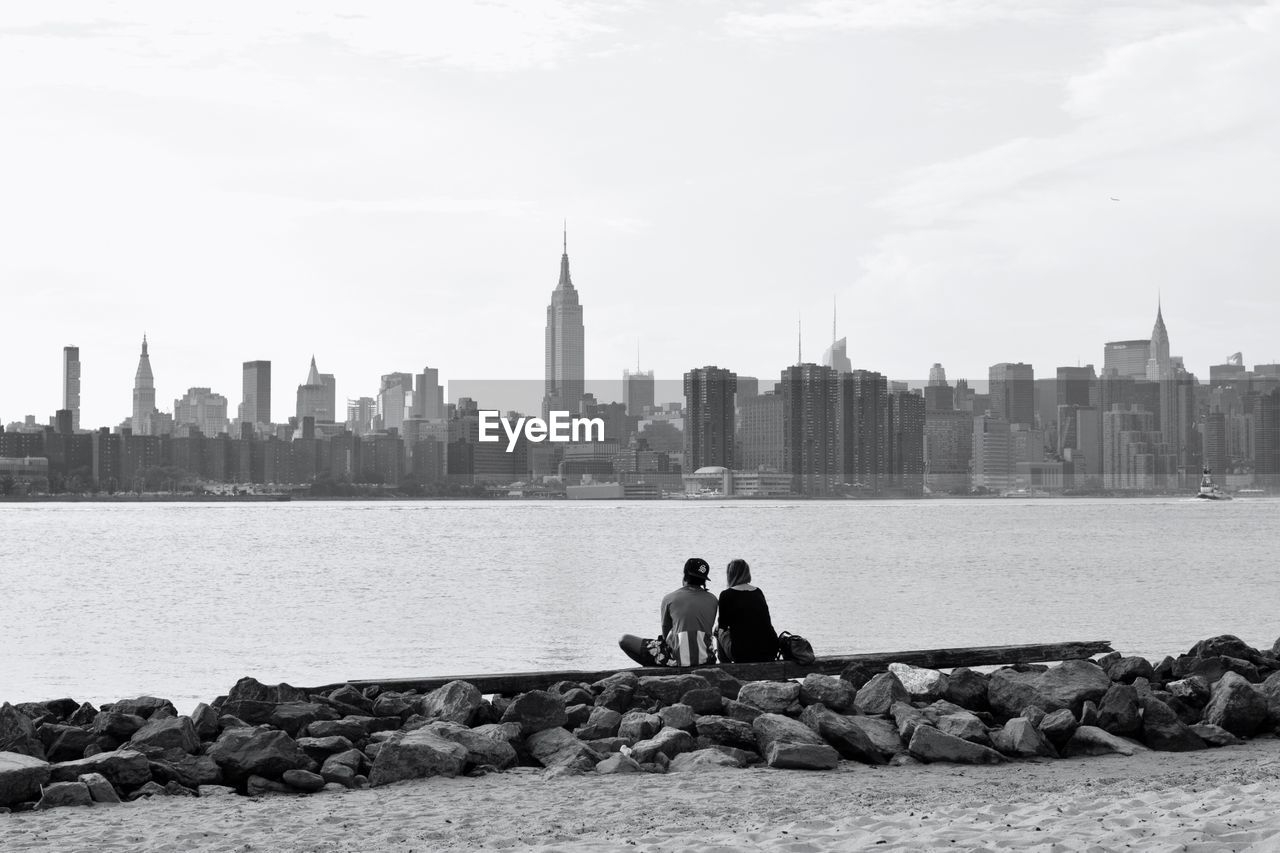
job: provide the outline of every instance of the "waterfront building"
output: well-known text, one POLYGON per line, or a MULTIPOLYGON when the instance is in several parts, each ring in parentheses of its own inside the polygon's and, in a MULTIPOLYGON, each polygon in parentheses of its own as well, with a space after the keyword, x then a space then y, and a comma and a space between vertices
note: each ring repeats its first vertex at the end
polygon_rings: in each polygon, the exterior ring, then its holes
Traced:
POLYGON ((81 368, 79 348, 74 346, 63 347, 62 394, 62 409, 70 411, 71 429, 77 432, 80 428, 81 386, 81 368))
POLYGON ((577 412, 579 402, 585 392, 584 340, 583 310, 570 276, 566 231, 559 280, 546 311, 544 400, 542 414, 545 419, 550 411, 564 411, 577 412))
POLYGON ((783 400, 783 431, 785 472, 793 476, 793 490, 798 494, 814 496, 828 495, 841 479, 839 418, 840 398, 838 375, 832 368, 811 363, 800 363, 782 370, 779 386, 783 400))
POLYGON ((925 468, 924 455, 924 432, 926 416, 925 399, 920 393, 912 391, 896 391, 889 395, 889 406, 890 426, 888 431, 889 457, 889 487, 903 495, 918 496, 923 493, 925 468))
POLYGON ((1175 454, 1171 453, 1155 423, 1155 415, 1134 405, 1126 410, 1117 405, 1102 415, 1102 481, 1106 488, 1118 490, 1144 490, 1168 488, 1176 483, 1177 466, 1175 454))
POLYGON ((784 400, 782 396, 771 392, 742 400, 739 404, 737 419, 738 435, 738 464, 742 470, 759 470, 785 471, 783 427, 784 400))
POLYGON ((1204 466, 1209 468, 1216 481, 1224 485, 1229 469, 1227 434, 1227 415, 1220 411, 1206 414, 1203 426, 1203 452, 1204 466))
POLYGON ((946 492, 967 489, 971 484, 971 465, 973 450, 974 417, 968 412, 951 410, 925 410, 924 443, 926 483, 930 490, 946 492))
POLYGON ((721 466, 732 468, 734 464, 736 375, 732 371, 713 366, 694 369, 684 374, 685 414, 684 442, 685 462, 690 470, 709 466, 721 466))
POLYGON ((1032 365, 1024 363, 999 363, 989 367, 989 390, 990 398, 988 407, 993 417, 1015 424, 1035 425, 1035 396, 1034 373, 1032 365))
POLYGON ((975 488, 983 488, 996 492, 1002 492, 1014 486, 1015 469, 1011 449, 1011 426, 1008 421, 988 415, 976 415, 973 421, 973 484, 975 488))
POLYGON ((253 426, 271 424, 271 362, 267 359, 242 362, 242 401, 239 407, 238 418, 241 423, 253 426))
MULTIPOLYGON (((838 384, 838 425, 841 480, 847 485, 877 493, 888 486, 892 455, 892 421, 887 378, 880 373, 866 370, 854 370, 833 378, 838 384)), ((921 452, 923 452, 923 431, 921 437, 921 452)))

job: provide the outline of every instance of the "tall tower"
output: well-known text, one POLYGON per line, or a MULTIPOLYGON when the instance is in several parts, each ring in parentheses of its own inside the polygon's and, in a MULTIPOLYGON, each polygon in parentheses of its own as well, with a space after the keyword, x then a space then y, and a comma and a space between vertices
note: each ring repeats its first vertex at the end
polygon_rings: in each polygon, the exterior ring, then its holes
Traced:
POLYGON ((80 427, 80 411, 81 367, 78 347, 68 346, 63 349, 63 380, 62 409, 71 411, 72 429, 77 431, 80 427))
POLYGON ((243 362, 242 401, 239 414, 240 422, 251 424, 271 424, 271 363, 268 359, 243 362))
POLYGON ((1158 299, 1157 315, 1150 340, 1150 347, 1146 370, 1146 379, 1151 380, 1166 379, 1172 365, 1169 338, 1162 315, 1162 307, 1158 299))
POLYGON ((690 472, 709 465, 734 468, 736 373, 712 365, 685 372, 683 381, 686 406, 684 437, 686 463, 690 472))
POLYGON ((305 384, 298 386, 297 394, 296 415, 299 426, 304 417, 313 417, 315 423, 331 423, 335 421, 336 394, 336 383, 332 374, 322 374, 318 371, 314 355, 311 359, 308 375, 305 384))
POLYGON ((823 354, 823 365, 833 368, 838 374, 849 373, 852 369, 851 361, 847 356, 847 338, 837 338, 837 327, 835 306, 833 301, 832 343, 823 354))
POLYGON ((989 376, 990 410, 995 417, 1010 423, 1018 423, 1033 426, 1035 422, 1034 383, 1034 373, 1032 365, 1023 363, 1000 363, 989 367, 989 376))
POLYGON ((566 228, 559 280, 547 309, 547 320, 545 336, 545 380, 543 410, 544 417, 552 410, 577 412, 585 390, 583 311, 570 276, 566 228))
POLYGON ((153 417, 157 412, 155 405, 155 396, 154 379, 149 359, 147 338, 144 333, 138 366, 136 372, 133 393, 132 428, 135 435, 155 435, 153 417))

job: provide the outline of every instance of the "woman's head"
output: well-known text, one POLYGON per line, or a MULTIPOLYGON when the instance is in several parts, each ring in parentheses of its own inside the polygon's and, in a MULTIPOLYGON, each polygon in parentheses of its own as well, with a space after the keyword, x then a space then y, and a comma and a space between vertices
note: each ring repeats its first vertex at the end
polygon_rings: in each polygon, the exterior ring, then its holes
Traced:
POLYGON ((749 566, 745 560, 739 559, 735 559, 730 561, 727 567, 727 574, 728 586, 735 586, 751 582, 751 576, 749 566))

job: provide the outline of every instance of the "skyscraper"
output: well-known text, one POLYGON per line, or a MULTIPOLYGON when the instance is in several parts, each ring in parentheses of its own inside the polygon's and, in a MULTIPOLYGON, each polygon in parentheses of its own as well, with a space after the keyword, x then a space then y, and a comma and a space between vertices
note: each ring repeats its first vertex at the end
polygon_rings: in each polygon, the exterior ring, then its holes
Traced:
POLYGON ((296 415, 297 421, 300 427, 305 417, 312 417, 315 423, 333 423, 335 419, 336 397, 336 382, 333 374, 322 374, 318 371, 314 355, 311 359, 310 366, 306 382, 298 387, 297 392, 296 415))
POLYGON ((404 419, 412 414, 412 406, 414 377, 410 373, 398 372, 382 375, 377 404, 378 428, 382 430, 401 429, 404 419))
POLYGON ((543 409, 544 418, 551 410, 577 412, 584 390, 584 338, 583 311, 570 276, 566 231, 559 280, 547 309, 547 319, 545 335, 545 383, 543 409))
POLYGON ((934 363, 929 372, 929 380, 924 392, 926 410, 935 412, 955 410, 954 390, 947 381, 945 370, 940 363, 934 363))
POLYGON ((68 346, 63 349, 63 382, 62 409, 71 411, 72 430, 78 430, 80 426, 80 399, 81 367, 78 347, 68 346))
POLYGON ((250 425, 271 423, 271 363, 268 359, 243 362, 242 402, 239 413, 239 420, 250 425))
POLYGON ((836 371, 829 367, 808 363, 800 363, 782 370, 780 388, 783 399, 783 434, 785 471, 793 475, 793 489, 797 494, 814 495, 828 495, 840 476, 839 465, 839 394, 836 371))
POLYGON ((824 352, 822 362, 824 366, 830 367, 835 370, 837 374, 846 373, 852 370, 851 360, 847 356, 847 338, 837 338, 837 327, 835 306, 833 301, 832 343, 824 352))
POLYGON ((439 382, 438 369, 425 367, 422 372, 416 376, 415 381, 413 404, 413 417, 421 419, 441 419, 445 417, 443 395, 443 389, 439 382))
POLYGON ((712 365, 685 372, 683 383, 686 405, 684 439, 686 464, 691 472, 706 466, 734 467, 736 373, 712 365))
POLYGON ((993 416, 1014 424, 1035 425, 1034 373, 1032 365, 1023 363, 999 363, 989 368, 990 397, 989 408, 993 416))
POLYGON ((839 376, 839 423, 841 468, 844 482, 877 492, 886 487, 890 457, 888 437, 889 417, 888 383, 884 375, 874 371, 856 370, 839 376))
POLYGON ((156 435, 154 420, 156 413, 154 379, 149 359, 147 338, 144 333, 139 361, 135 376, 131 425, 134 435, 156 435))
POLYGON ((1114 369, 1120 378, 1135 379, 1145 378, 1147 365, 1150 354, 1150 339, 1106 342, 1104 346, 1104 359, 1103 370, 1114 369))
POLYGON ((652 407, 655 401, 654 382, 654 376, 653 371, 641 371, 638 367, 635 372, 625 370, 623 375, 624 397, 627 414, 636 417, 642 417, 646 407, 652 407))
POLYGON ((174 421, 177 426, 189 425, 194 427, 207 437, 212 437, 228 431, 228 420, 227 416, 228 400, 223 396, 212 392, 210 388, 190 387, 185 396, 174 401, 174 421))

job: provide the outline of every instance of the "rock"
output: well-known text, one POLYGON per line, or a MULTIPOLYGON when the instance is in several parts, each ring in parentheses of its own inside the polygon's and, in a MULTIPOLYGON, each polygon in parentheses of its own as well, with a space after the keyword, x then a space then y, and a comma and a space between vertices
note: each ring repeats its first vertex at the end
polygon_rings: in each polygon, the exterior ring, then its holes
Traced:
POLYGON ((863 729, 848 716, 837 713, 820 704, 814 704, 805 708, 799 720, 815 732, 844 758, 869 764, 878 765, 887 763, 888 757, 884 755, 863 729))
POLYGON ((889 710, 900 737, 904 742, 909 742, 916 728, 921 725, 930 725, 929 721, 921 710, 904 701, 894 702, 889 710))
POLYGON ((523 727, 518 723, 509 722, 489 724, 477 727, 473 730, 483 735, 510 743, 514 747, 523 743, 523 727))
POLYGON ((662 718, 656 714, 651 714, 641 711, 632 711, 622 716, 617 730, 617 735, 634 741, 646 739, 657 733, 663 727, 662 718))
POLYGON ((719 690, 713 687, 709 688, 692 690, 685 693, 680 699, 680 703, 688 706, 694 711, 695 715, 719 715, 723 707, 723 697, 719 690))
POLYGON ((566 707, 572 707, 573 705, 584 704, 590 706, 594 704, 594 696, 588 691, 579 686, 560 691, 565 700, 566 707))
POLYGON ((90 726, 97 715, 98 711, 91 703, 85 702, 69 715, 66 721, 68 725, 81 726, 90 726))
POLYGON ((1069 710, 1062 709, 1043 716, 1042 720, 1037 727, 1040 731, 1057 749, 1061 750, 1071 738, 1078 726, 1077 720, 1069 710))
POLYGON ((1203 722, 1216 725, 1239 737, 1249 737, 1261 730, 1270 717, 1267 700, 1262 692, 1237 673, 1228 672, 1213 686, 1210 700, 1204 709, 1203 722))
POLYGON ((345 684, 331 692, 327 698, 332 702, 352 708, 359 714, 368 715, 374 715, 374 702, 364 695, 361 691, 351 684, 345 684))
POLYGON ((602 774, 637 773, 642 772, 639 763, 629 756, 618 754, 613 754, 596 763, 595 772, 602 774))
POLYGON ((851 683, 838 677, 816 673, 808 673, 800 685, 799 697, 801 704, 807 706, 820 704, 837 713, 849 713, 855 710, 857 690, 851 683))
POLYGON ((500 771, 508 769, 517 763, 517 753, 513 746, 505 740, 477 732, 460 724, 442 721, 430 725, 425 729, 443 738, 462 745, 467 750, 466 761, 469 767, 488 765, 500 771))
POLYGON ((631 752, 632 757, 641 764, 655 760, 657 755, 661 754, 669 759, 679 754, 692 751, 694 747, 694 739, 688 732, 668 727, 662 729, 652 738, 638 742, 632 747, 631 752))
POLYGON ((993 711, 1008 717, 1018 716, 1027 705, 1036 705, 1048 712, 1066 708, 1076 715, 1081 713, 1084 702, 1100 700, 1112 684, 1106 673, 1088 660, 1072 660, 1043 671, 1002 668, 991 674, 988 689, 988 698, 993 711))
POLYGON ((1086 700, 1083 704, 1080 714, 1080 724, 1085 725, 1099 727, 1099 714, 1097 706, 1092 700, 1086 700))
POLYGON ((536 690, 520 694, 516 697, 503 713, 502 722, 516 722, 520 723, 526 736, 551 728, 559 728, 567 722, 566 707, 562 696, 541 690, 536 690))
POLYGON ((354 744, 350 739, 340 736, 331 736, 329 737, 304 737, 296 739, 298 746, 309 758, 318 763, 323 763, 329 755, 354 749, 354 744))
POLYGON ((282 731, 246 729, 230 729, 222 733, 218 740, 209 746, 206 754, 215 761, 222 770, 227 781, 236 783, 252 775, 278 779, 287 769, 309 769, 313 762, 299 747, 294 739, 282 731))
POLYGON ((1151 663, 1144 658, 1135 656, 1119 658, 1103 668, 1107 675, 1113 682, 1131 684, 1139 677, 1151 680, 1155 678, 1154 669, 1151 663))
POLYGON ((27 754, 8 751, 0 751, 0 806, 7 806, 34 798, 40 792, 41 786, 50 779, 50 766, 48 762, 27 754))
POLYGON ((697 716, 692 708, 682 703, 678 703, 660 709, 658 713, 664 727, 676 728, 690 733, 694 729, 696 716, 697 716))
POLYGON ((80 775, 90 773, 99 773, 104 776, 114 785, 121 788, 127 788, 143 784, 151 780, 151 773, 148 760, 145 755, 134 750, 123 749, 104 752, 82 759, 51 765, 49 780, 53 782, 78 781, 80 775))
POLYGON ((623 672, 615 674, 590 685, 596 693, 595 706, 607 708, 622 713, 629 709, 638 686, 638 678, 632 673, 623 672))
POLYGON ((276 705, 269 718, 269 724, 296 738, 314 722, 336 720, 339 716, 331 706, 312 702, 289 702, 276 705))
MULTIPOLYGON (((1047 715, 1045 711, 1038 706, 1030 705, 1023 709, 1020 716, 1029 720, 1034 725, 1039 727, 1047 715)), ((1074 726, 1074 717, 1071 718, 1074 726)), ((1070 712, 1066 713, 1070 716, 1070 712)))
POLYGON ((1151 749, 1163 751, 1189 751, 1203 749, 1207 746, 1203 739, 1182 722, 1174 710, 1156 698, 1152 697, 1143 702, 1141 724, 1142 741, 1151 749))
POLYGON ((321 777, 328 783, 339 784, 346 788, 355 787, 355 778, 367 763, 364 755, 357 750, 352 749, 342 753, 336 753, 325 759, 320 771, 321 777))
POLYGON ((202 798, 211 797, 227 797, 236 795, 236 789, 230 786, 216 785, 203 785, 198 790, 198 796, 202 798))
POLYGON ((766 755, 770 746, 777 742, 801 744, 826 745, 821 736, 804 724, 794 719, 777 714, 763 713, 753 721, 752 726, 755 733, 758 749, 761 755, 766 755))
POLYGON ((834 748, 826 744, 797 743, 778 741, 772 743, 764 754, 766 764, 771 767, 782 769, 821 770, 835 769, 839 762, 839 754, 834 748))
MULTIPOLYGON (((469 725, 481 705, 482 695, 476 687, 468 682, 454 680, 427 694, 417 701, 415 711, 432 720, 440 720, 469 725)), ((565 704, 562 696, 544 691, 534 691, 517 697, 514 704, 519 704, 524 697, 523 713, 532 715, 537 707, 558 708, 559 720, 551 725, 563 725, 565 704)))
POLYGON ((623 715, 619 712, 602 706, 596 706, 592 710, 585 724, 575 730, 575 735, 583 740, 589 740, 617 736, 623 715))
POLYGON ((39 759, 45 759, 44 747, 36 734, 34 724, 30 718, 8 702, 4 702, 0 707, 0 752, 7 752, 25 755, 39 759))
POLYGON ((892 722, 879 718, 859 715, 846 717, 847 721, 863 731, 876 749, 886 761, 891 760, 893 756, 905 752, 906 748, 899 735, 895 726, 892 722))
POLYGON ((1147 751, 1146 747, 1112 734, 1096 726, 1080 725, 1074 732, 1062 751, 1063 756, 1088 755, 1099 755, 1116 753, 1130 757, 1140 751, 1147 751))
POLYGON ((44 746, 46 760, 53 762, 73 760, 83 757, 85 749, 94 741, 94 734, 77 726, 56 724, 41 726, 36 732, 44 746))
MULTIPOLYGON (((293 793, 289 787, 281 782, 272 780, 259 775, 251 775, 246 782, 246 794, 251 797, 258 797, 274 793, 293 793)), ((166 790, 160 793, 168 793, 166 790)))
POLYGON ((95 718, 90 730, 97 734, 106 735, 117 740, 121 743, 127 742, 138 731, 144 726, 146 721, 140 716, 111 711, 102 711, 95 718))
POLYGON ((1006 758, 994 749, 974 743, 946 733, 927 725, 916 726, 907 749, 914 758, 927 763, 943 761, 957 763, 980 764, 993 764, 1005 762, 1006 758))
POLYGON ((886 672, 875 676, 859 689, 855 698, 855 704, 858 711, 868 715, 886 715, 894 703, 909 701, 909 694, 894 673, 886 672))
POLYGON ((735 700, 724 700, 723 705, 723 715, 749 724, 763 712, 759 709, 753 706, 742 703, 735 700))
POLYGON ((84 783, 79 781, 56 782, 45 786, 42 791, 40 800, 35 804, 35 810, 45 810, 56 807, 75 806, 91 806, 93 802, 88 786, 84 783))
POLYGON ((206 755, 182 755, 171 760, 159 759, 149 761, 149 767, 155 780, 164 783, 175 781, 187 788, 195 788, 205 785, 219 785, 223 780, 222 770, 213 759, 206 755))
POLYGON ((1260 682, 1261 678, 1258 668, 1247 660, 1218 655, 1204 657, 1181 656, 1175 661, 1173 671, 1174 679, 1180 679, 1199 674, 1211 685, 1215 683, 1227 672, 1236 672, 1252 683, 1260 682))
POLYGON ((387 692, 378 696, 372 705, 372 712, 373 716, 407 718, 413 711, 413 700, 400 693, 394 692, 387 692))
POLYGON ((737 701, 760 710, 764 713, 782 714, 800 697, 800 685, 792 681, 756 681, 743 684, 740 690, 737 701))
POLYGON ((526 745, 533 758, 546 768, 569 767, 583 771, 591 770, 603 757, 563 728, 551 728, 538 731, 526 738, 526 745))
POLYGON ((566 707, 566 720, 564 727, 571 731, 584 725, 589 719, 594 706, 580 703, 566 707))
POLYGON ((1189 728, 1210 747, 1219 747, 1240 744, 1242 740, 1219 726, 1205 723, 1191 724, 1189 728))
POLYGON ((1142 729, 1142 719, 1139 711, 1138 692, 1132 685, 1117 683, 1111 686, 1103 696, 1098 708, 1098 726, 1113 734, 1120 735, 1134 735, 1142 729))
POLYGON ((863 664, 856 662, 852 662, 845 667, 841 672, 839 677, 843 680, 848 682, 854 687, 855 691, 860 689, 874 677, 875 673, 863 664))
POLYGON ((307 725, 305 734, 312 738, 321 738, 342 737, 354 743, 363 739, 367 734, 364 726, 354 719, 348 718, 337 720, 318 720, 307 725))
POLYGON ((719 691, 723 699, 737 700, 741 684, 739 680, 721 668, 710 667, 693 670, 692 674, 704 678, 711 687, 719 691))
POLYGON ((166 699, 148 696, 142 696, 137 698, 122 700, 103 707, 107 710, 126 715, 135 715, 147 720, 154 718, 177 717, 177 711, 171 702, 166 699))
POLYGON ((121 801, 115 789, 103 775, 96 773, 89 773, 80 775, 78 781, 85 785, 93 802, 100 804, 119 804, 121 801))
POLYGON ((959 713, 946 714, 938 718, 935 726, 943 732, 977 744, 990 747, 992 744, 990 735, 985 725, 975 716, 971 712, 963 711, 959 713))
MULTIPOLYGON (((1276 672, 1267 677, 1258 687, 1268 705, 1271 721, 1280 724, 1280 672, 1276 672)), ((1208 693, 1206 689, 1206 704, 1208 697, 1208 693)))
POLYGON ((912 701, 930 702, 943 696, 947 688, 948 676, 937 670, 917 667, 902 663, 891 663, 888 667, 889 672, 893 673, 906 690, 912 701))
POLYGON ((1175 666, 1175 660, 1170 656, 1165 656, 1154 668, 1155 680, 1168 683, 1167 682, 1176 678, 1173 673, 1175 666))
POLYGON ((293 788, 308 793, 316 793, 323 789, 326 780, 319 774, 299 769, 292 769, 284 772, 282 776, 283 782, 293 788))
POLYGON ((200 741, 191 718, 184 716, 153 718, 134 733, 130 741, 130 746, 134 748, 148 747, 162 750, 175 749, 187 753, 196 753, 200 747, 200 741))
POLYGON ((745 766, 745 761, 723 751, 713 748, 706 748, 683 753, 672 758, 669 768, 669 772, 687 772, 716 767, 729 767, 740 768, 745 766))
MULTIPOLYGON (((1170 694, 1190 706, 1201 710, 1209 702, 1211 695, 1209 684, 1203 677, 1193 676, 1188 678, 1169 682, 1165 687, 1170 694)), ((1262 686, 1265 694, 1266 690, 1266 681, 1262 686)), ((1280 686, 1279 681, 1276 686, 1280 686)))
POLYGON ((218 721, 218 712, 205 703, 199 703, 191 714, 192 723, 198 737, 202 741, 210 741, 216 738, 219 730, 218 721))
POLYGON ((369 775, 369 784, 374 787, 408 779, 442 776, 453 777, 461 773, 466 763, 467 751, 462 745, 443 738, 429 730, 423 730, 394 734, 382 744, 369 775))
POLYGON ((1058 757, 1057 751, 1052 744, 1030 719, 1019 717, 1008 720, 1003 728, 994 733, 991 740, 993 747, 1003 754, 1018 757, 1058 757))
POLYGON ((1220 635, 1197 642, 1188 653, 1189 657, 1205 658, 1213 656, 1220 656, 1241 659, 1252 664, 1257 665, 1263 662, 1263 657, 1259 650, 1244 643, 1240 638, 1233 635, 1220 635))
POLYGON ((989 678, 986 674, 964 667, 953 670, 947 678, 946 686, 942 697, 970 711, 984 711, 989 709, 987 694, 989 678))
POLYGON ((695 727, 700 737, 705 737, 715 743, 743 749, 755 750, 757 745, 755 733, 752 724, 722 716, 707 715, 695 718, 695 727))
POLYGON ((620 752, 624 746, 629 749, 634 741, 617 737, 612 737, 608 738, 603 738, 583 740, 591 749, 602 755, 620 752))
POLYGON ((645 676, 638 678, 637 695, 640 699, 657 701, 662 706, 673 704, 679 701, 684 694, 692 690, 711 688, 711 683, 701 675, 684 674, 682 675, 645 676))

